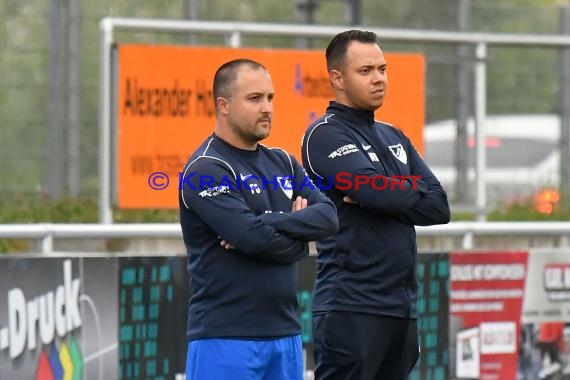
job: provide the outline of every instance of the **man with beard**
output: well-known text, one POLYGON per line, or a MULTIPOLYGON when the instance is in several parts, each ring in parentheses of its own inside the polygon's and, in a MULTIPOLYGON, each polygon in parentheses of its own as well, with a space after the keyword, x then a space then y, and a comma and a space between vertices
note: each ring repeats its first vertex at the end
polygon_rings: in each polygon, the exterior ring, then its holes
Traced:
POLYGON ((258 143, 270 134, 274 92, 270 75, 260 63, 246 59, 239 59, 224 64, 216 71, 213 87, 216 115, 215 130, 192 155, 185 166, 183 179, 179 193, 180 221, 188 256, 188 266, 193 294, 189 303, 187 337, 189 341, 187 357, 186 380, 216 379, 302 380, 301 324, 297 312, 298 261, 308 255, 308 241, 324 238, 335 232, 338 226, 335 207, 314 185, 299 188, 295 185, 305 181, 305 172, 298 162, 283 150, 268 148, 258 143))
POLYGON ((426 165, 404 133, 392 125, 374 120, 374 111, 383 105, 387 87, 387 64, 374 32, 351 30, 337 34, 326 48, 327 67, 335 98, 329 105, 325 114, 311 125, 304 135, 302 148, 303 164, 312 179, 323 183, 326 195, 338 206, 339 232, 317 242, 317 277, 313 302, 313 320, 316 380, 405 380, 418 359, 416 262, 417 256, 415 226, 447 223, 451 217, 446 195, 438 180, 426 165))

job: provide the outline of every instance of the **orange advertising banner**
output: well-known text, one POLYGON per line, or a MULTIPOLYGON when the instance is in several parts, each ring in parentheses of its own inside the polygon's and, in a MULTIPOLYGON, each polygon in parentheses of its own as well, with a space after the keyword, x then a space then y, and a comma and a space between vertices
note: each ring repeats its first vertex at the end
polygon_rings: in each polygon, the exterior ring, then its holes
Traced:
MULTIPOLYGON (((228 60, 248 57, 261 63, 271 72, 275 92, 272 134, 261 143, 268 146, 277 146, 286 150, 299 160, 302 135, 312 120, 323 114, 332 96, 323 51, 298 50, 240 49, 231 48, 139 45, 119 45, 118 50, 117 89, 118 181, 117 196, 119 208, 177 208, 179 174, 189 156, 213 130, 215 125, 212 82, 216 69, 228 60)), ((386 100, 383 107, 377 111, 376 118, 401 128, 412 141, 419 151, 423 153, 424 97, 425 67, 423 55, 386 53, 389 81, 386 100)))

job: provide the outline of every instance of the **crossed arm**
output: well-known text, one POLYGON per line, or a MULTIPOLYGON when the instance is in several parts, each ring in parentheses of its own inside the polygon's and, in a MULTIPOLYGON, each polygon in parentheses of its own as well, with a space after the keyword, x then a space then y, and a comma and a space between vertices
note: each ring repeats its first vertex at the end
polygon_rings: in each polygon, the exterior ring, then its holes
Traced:
POLYGON ((288 264, 308 255, 308 241, 328 235, 336 231, 337 226, 336 211, 333 204, 322 194, 318 191, 295 192, 289 210, 274 210, 270 213, 255 214, 243 198, 230 168, 217 160, 203 158, 194 162, 188 170, 196 174, 189 179, 191 186, 185 183, 181 193, 184 203, 196 213, 220 239, 223 247, 235 249, 236 253, 279 264, 288 264), (213 179, 205 190, 200 182, 201 175, 207 175, 213 179))
POLYGON ((315 175, 332 181, 334 186, 344 194, 344 201, 384 215, 391 215, 404 222, 416 225, 427 225, 445 223, 449 221, 450 215, 447 197, 442 187, 437 179, 421 158, 407 137, 402 135, 403 145, 407 153, 410 174, 404 178, 393 178, 373 164, 355 139, 336 125, 328 125, 314 130, 311 137, 306 139, 303 147, 306 160, 305 164, 315 175), (353 181, 352 185, 343 187, 344 183, 338 183, 339 173, 350 174, 353 181), (351 145, 355 147, 348 153, 339 155, 329 155, 338 148, 351 145), (379 176, 389 182, 382 190, 375 186, 373 179, 379 176), (371 178, 356 185, 356 177, 371 178))

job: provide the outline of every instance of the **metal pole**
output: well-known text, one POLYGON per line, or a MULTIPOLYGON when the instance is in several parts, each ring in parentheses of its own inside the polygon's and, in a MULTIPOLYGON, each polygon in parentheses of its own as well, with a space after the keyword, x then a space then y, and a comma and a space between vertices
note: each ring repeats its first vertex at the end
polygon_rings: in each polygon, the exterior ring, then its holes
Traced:
POLYGON ((110 203, 111 185, 110 187, 111 177, 111 162, 110 158, 111 152, 111 66, 111 53, 113 38, 113 27, 112 20, 108 18, 103 18, 99 24, 100 30, 100 69, 99 74, 100 78, 99 99, 99 219, 100 223, 109 224, 113 223, 113 217, 110 203))
POLYGON ((347 24, 352 25, 362 25, 362 0, 346 0, 346 20, 347 24))
MULTIPOLYGON (((460 204, 467 204, 470 197, 469 190, 468 177, 469 161, 468 163, 469 149, 467 144, 468 136, 467 126, 469 117, 471 113, 472 91, 472 83, 471 78, 472 68, 471 64, 468 60, 472 53, 471 46, 463 45, 458 45, 458 50, 459 62, 457 76, 457 123, 455 153, 455 168, 457 174, 455 188, 455 201, 460 204)), ((458 29, 461 31, 466 31, 470 29, 470 20, 471 0, 460 0, 458 7, 458 29)))
MULTIPOLYGON (((560 126, 560 191, 562 208, 566 210, 570 209, 570 48, 566 47, 560 50, 559 65, 559 104, 560 126)), ((561 6, 560 11, 560 30, 561 34, 570 35, 570 1, 565 5, 561 6)))
MULTIPOLYGON (((237 31, 245 35, 262 36, 329 38, 346 29, 346 25, 328 26, 307 25, 280 23, 227 22, 149 19, 141 19, 109 17, 114 29, 125 31, 165 31, 200 32, 223 35, 237 31)), ((533 34, 481 33, 450 31, 397 29, 370 27, 368 30, 382 36, 382 41, 421 42, 443 44, 467 43, 471 44, 484 43, 495 46, 514 46, 540 48, 546 48, 570 46, 570 36, 566 36, 547 34, 533 34)))
POLYGON ((50 0, 48 44, 49 48, 48 59, 48 104, 45 161, 45 189, 49 198, 54 199, 62 196, 64 179, 63 172, 64 163, 63 154, 63 139, 64 133, 63 116, 64 110, 63 97, 63 84, 64 72, 63 49, 64 33, 62 19, 62 0, 50 0))
POLYGON ((45 254, 48 253, 52 253, 53 251, 53 236, 51 233, 47 233, 40 241, 40 252, 45 254))
POLYGON ((486 125, 485 121, 486 115, 486 69, 487 47, 485 43, 481 42, 476 45, 476 55, 477 61, 475 65, 475 110, 476 132, 476 176, 477 186, 476 199, 477 221, 486 221, 486 204, 487 200, 486 187, 486 125))
POLYGON ((239 48, 241 45, 241 33, 238 31, 233 31, 229 36, 227 39, 227 44, 233 48, 239 48))
POLYGON ((79 0, 68 0, 68 67, 68 89, 67 93, 68 105, 67 111, 68 127, 68 156, 67 179, 68 191, 70 195, 75 196, 79 195, 80 185, 80 158, 79 154, 80 146, 80 132, 79 109, 80 102, 79 73, 80 59, 79 50, 80 28, 80 17, 79 0))
MULTIPOLYGON (((314 15, 316 8, 318 5, 318 0, 297 0, 293 2, 294 6, 294 16, 296 21, 301 24, 305 24, 310 25, 314 24, 314 15)), ((304 37, 298 37, 295 41, 296 48, 301 49, 306 49, 312 47, 312 43, 311 39, 304 37)))
MULTIPOLYGON (((110 110, 111 70, 110 55, 113 38, 112 33, 114 29, 129 31, 142 30, 200 32, 206 32, 212 34, 231 35, 232 46, 238 46, 241 34, 268 36, 285 36, 305 38, 329 38, 346 29, 346 26, 324 26, 289 24, 252 23, 238 22, 217 22, 149 19, 105 18, 100 22, 100 97, 100 118, 99 122, 100 136, 100 157, 99 161, 100 189, 100 222, 111 223, 112 219, 109 197, 111 192, 110 179, 110 110)), ((485 61, 487 45, 498 46, 531 46, 535 48, 570 48, 570 35, 499 34, 485 33, 470 33, 454 31, 410 30, 379 28, 367 28, 382 37, 383 41, 423 42, 441 44, 464 43, 477 45, 476 82, 475 88, 476 98, 476 119, 478 124, 477 173, 478 171, 477 186, 478 192, 476 201, 480 220, 486 218, 486 182, 484 177, 485 161, 484 131, 481 127, 484 123, 486 108, 485 102, 486 88, 486 65, 485 61)))
MULTIPOLYGON (((200 6, 199 0, 187 0, 185 4, 186 4, 186 15, 188 20, 198 20, 199 18, 199 14, 200 6)), ((197 36, 196 34, 190 32, 188 36, 188 44, 192 45, 196 45, 198 41, 197 36)))

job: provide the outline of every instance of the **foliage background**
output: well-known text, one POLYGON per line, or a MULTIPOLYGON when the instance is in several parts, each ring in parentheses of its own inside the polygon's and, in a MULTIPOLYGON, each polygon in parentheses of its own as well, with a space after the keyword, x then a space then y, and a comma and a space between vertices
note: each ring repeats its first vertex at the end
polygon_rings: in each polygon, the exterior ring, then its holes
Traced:
MULTIPOLYGON (((48 85, 49 21, 50 1, 36 0, 3 0, 0 4, 0 130, 0 223, 65 222, 97 222, 98 156, 98 23, 103 16, 184 19, 188 12, 188 0, 108 0, 80 2, 80 68, 81 188, 79 197, 47 198, 44 190, 46 150, 46 136, 48 85)), ((488 54, 488 114, 521 113, 556 113, 558 55, 555 49, 491 48, 488 54)), ((484 32, 553 34, 558 33, 560 0, 471 0, 470 30, 484 32)), ((362 0, 362 25, 373 27, 448 30, 457 30, 457 16, 459 0, 362 0)), ((427 122, 456 117, 456 74, 459 58, 455 47, 441 45, 384 43, 384 51, 420 51, 427 57, 427 122)), ((201 20, 232 20, 289 23, 295 23, 295 1, 273 0, 198 0, 201 20)), ((345 25, 345 1, 320 0, 315 15, 315 23, 323 25, 345 25)), ((177 221, 177 213, 163 210, 116 211, 115 221, 177 221)), ((127 42, 164 43, 188 43, 187 36, 178 34, 124 33, 117 36, 117 40, 127 42)), ((504 210, 491 215, 491 219, 523 219, 542 218, 527 205, 516 205, 510 214, 504 210)), ((292 47, 296 41, 284 38, 244 38, 244 46, 292 47)), ((220 37, 200 36, 197 44, 222 44, 220 37)), ((314 40, 312 48, 323 49, 328 41, 314 40)), ((568 215, 560 212, 550 215, 549 219, 568 219, 568 215)), ((471 214, 456 214, 456 218, 471 218, 471 214)))

